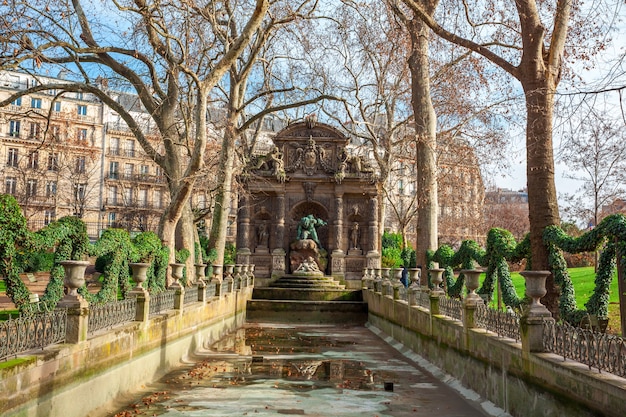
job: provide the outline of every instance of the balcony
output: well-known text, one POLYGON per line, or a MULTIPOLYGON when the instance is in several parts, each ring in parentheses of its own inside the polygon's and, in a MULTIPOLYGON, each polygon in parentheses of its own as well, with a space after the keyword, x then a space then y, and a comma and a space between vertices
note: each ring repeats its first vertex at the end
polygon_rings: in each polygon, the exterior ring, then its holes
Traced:
POLYGON ((140 183, 157 184, 162 184, 165 182, 165 178, 162 176, 149 175, 145 174, 125 173, 114 171, 110 171, 106 173, 106 179, 140 183))

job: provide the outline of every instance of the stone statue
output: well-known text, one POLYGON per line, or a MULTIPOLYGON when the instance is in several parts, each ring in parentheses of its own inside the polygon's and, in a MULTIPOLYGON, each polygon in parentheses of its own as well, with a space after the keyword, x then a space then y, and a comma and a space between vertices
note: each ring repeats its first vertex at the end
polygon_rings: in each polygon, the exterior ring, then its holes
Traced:
POLYGON ((313 240, 318 246, 321 250, 322 246, 317 235, 316 227, 321 226, 325 226, 328 224, 321 219, 315 217, 315 216, 311 214, 301 218, 297 230, 297 240, 309 239, 313 240))
POLYGON ((305 272, 321 272, 317 264, 313 258, 313 257, 310 256, 304 260, 294 272, 294 273, 305 272))
POLYGON ((358 249, 359 247, 359 240, 360 236, 359 223, 355 222, 352 227, 350 231, 350 243, 351 245, 350 249, 358 249))
POLYGON ((268 231, 267 222, 265 221, 260 224, 259 224, 257 232, 258 245, 260 246, 267 247, 268 245, 269 235, 268 231))

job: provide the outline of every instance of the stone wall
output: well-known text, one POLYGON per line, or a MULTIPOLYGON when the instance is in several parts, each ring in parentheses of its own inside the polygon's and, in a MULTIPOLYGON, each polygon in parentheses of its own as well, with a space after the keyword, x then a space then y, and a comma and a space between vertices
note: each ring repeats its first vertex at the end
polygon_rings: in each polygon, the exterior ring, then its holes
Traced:
POLYGON ((548 353, 523 353, 521 343, 495 335, 482 329, 465 329, 460 321, 438 315, 431 315, 429 311, 418 306, 410 306, 404 301, 393 299, 370 290, 363 290, 363 296, 369 307, 369 323, 398 341, 461 382, 462 385, 475 391, 512 415, 523 417, 530 416, 557 417, 622 416, 626 415, 626 379, 593 370, 582 364, 571 361, 564 362, 562 357, 548 353))
POLYGON ((30 356, 21 356, 17 359, 8 361, 0 366, 0 390, 3 398, 0 402, 0 416, 44 416, 83 417, 87 415, 109 415, 107 408, 115 398, 133 391, 143 384, 156 380, 198 350, 211 344, 244 324, 246 303, 251 297, 252 286, 236 292, 225 294, 206 303, 199 302, 185 305, 183 310, 173 310, 150 319, 146 322, 134 322, 96 335, 81 343, 51 346, 30 356))

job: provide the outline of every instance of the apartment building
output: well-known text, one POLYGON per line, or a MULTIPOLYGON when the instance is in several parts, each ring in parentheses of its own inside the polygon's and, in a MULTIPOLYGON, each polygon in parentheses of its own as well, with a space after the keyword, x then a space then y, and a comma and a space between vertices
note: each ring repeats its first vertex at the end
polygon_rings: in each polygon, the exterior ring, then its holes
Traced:
MULTIPOLYGON (((90 234, 97 233, 101 203, 100 192, 100 182, 102 167, 101 154, 104 138, 101 103, 92 95, 80 92, 62 94, 52 89, 22 96, 13 100, 11 104, 0 109, 0 175, 2 183, 2 192, 14 195, 19 202, 31 228, 38 229, 62 216, 75 215, 83 218, 90 226, 90 234)), ((0 73, 0 100, 4 100, 16 93, 37 85, 48 83, 53 79, 15 72, 0 73)), ((63 79, 54 79, 55 83, 63 82, 63 79)))

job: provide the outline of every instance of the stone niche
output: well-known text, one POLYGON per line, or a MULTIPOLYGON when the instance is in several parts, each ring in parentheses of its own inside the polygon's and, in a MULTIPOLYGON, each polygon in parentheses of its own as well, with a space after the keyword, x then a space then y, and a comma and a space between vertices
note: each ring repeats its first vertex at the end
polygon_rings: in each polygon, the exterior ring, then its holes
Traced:
POLYGON ((248 261, 256 265, 255 272, 258 282, 262 286, 283 275, 293 273, 289 255, 291 244, 296 240, 298 224, 302 217, 312 215, 325 221, 327 225, 316 228, 321 248, 327 255, 327 264, 323 265, 323 273, 346 281, 348 287, 359 288, 359 281, 366 266, 379 266, 380 252, 378 235, 378 199, 379 191, 374 170, 362 157, 351 155, 347 148, 348 138, 331 126, 308 121, 290 125, 276 135, 272 151, 251 160, 242 178, 245 190, 240 196, 238 222, 238 238, 237 245, 240 261, 248 261))

